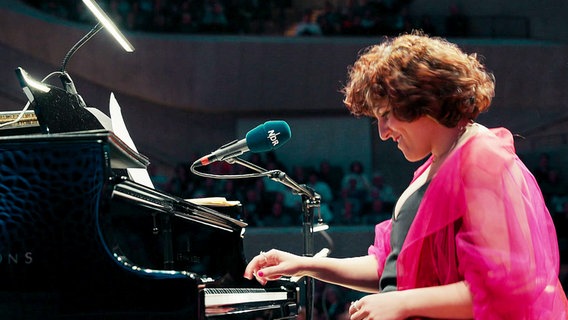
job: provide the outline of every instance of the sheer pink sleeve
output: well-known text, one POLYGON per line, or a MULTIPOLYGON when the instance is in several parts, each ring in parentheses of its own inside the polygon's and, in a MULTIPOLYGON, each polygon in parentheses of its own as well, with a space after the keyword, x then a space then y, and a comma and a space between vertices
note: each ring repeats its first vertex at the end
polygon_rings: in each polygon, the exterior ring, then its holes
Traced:
MULTIPOLYGON (((475 145, 462 156, 462 169, 464 197, 467 209, 463 220, 464 224, 456 239, 460 268, 474 296, 474 310, 477 317, 484 319, 496 318, 535 319, 559 319, 560 312, 565 311, 565 306, 558 279, 559 258, 558 247, 554 226, 535 179, 529 171, 513 153, 505 148, 488 149, 481 145, 478 149, 475 145)), ((508 131, 497 131, 501 138, 509 139, 512 146, 512 137, 508 131)))
POLYGON ((537 184, 532 175, 514 153, 511 133, 504 129, 473 138, 449 158, 432 181, 425 195, 397 263, 399 289, 445 284, 465 280, 473 295, 475 319, 566 319, 566 298, 558 279, 559 257, 556 235, 552 221, 537 184))
POLYGON ((377 272, 379 279, 383 271, 385 262, 388 255, 391 251, 390 242, 391 226, 392 220, 390 219, 380 223, 375 226, 375 235, 374 244, 370 246, 368 250, 368 254, 375 256, 378 262, 378 268, 377 272))

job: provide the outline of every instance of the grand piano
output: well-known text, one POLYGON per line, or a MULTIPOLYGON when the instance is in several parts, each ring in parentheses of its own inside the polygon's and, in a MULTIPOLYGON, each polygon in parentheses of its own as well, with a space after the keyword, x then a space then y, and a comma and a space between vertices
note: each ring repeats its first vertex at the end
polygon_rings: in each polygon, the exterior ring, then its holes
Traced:
POLYGON ((243 247, 243 240, 246 223, 215 208, 199 205, 136 183, 124 175, 125 168, 145 168, 149 159, 127 147, 112 131, 94 130, 53 133, 35 133, 0 135, 0 313, 3 319, 260 319, 296 319, 298 312, 299 286, 286 280, 272 282, 263 287, 242 277, 246 263, 243 247))

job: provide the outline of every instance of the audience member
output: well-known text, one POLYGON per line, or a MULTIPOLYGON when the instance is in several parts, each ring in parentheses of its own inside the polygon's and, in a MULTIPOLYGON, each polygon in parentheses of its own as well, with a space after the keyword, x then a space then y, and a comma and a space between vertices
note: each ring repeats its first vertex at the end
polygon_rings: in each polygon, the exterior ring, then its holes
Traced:
POLYGON ((340 9, 341 17, 341 33, 344 35, 361 35, 361 28, 360 23, 362 14, 361 9, 356 0, 347 0, 347 3, 340 9))
POLYGON ((366 35, 371 35, 379 33, 377 32, 379 28, 377 18, 377 16, 373 14, 372 10, 369 8, 365 8, 365 9, 360 19, 359 26, 360 24, 360 30, 361 34, 366 35))
POLYGON ((202 28, 201 30, 208 33, 224 33, 228 31, 229 23, 225 14, 225 9, 223 4, 218 0, 206 0, 204 8, 204 13, 203 17, 201 21, 202 28))
POLYGON ((158 166, 152 163, 150 163, 147 168, 148 173, 150 177, 151 182, 155 189, 160 190, 164 190, 166 187, 169 181, 169 177, 166 173, 162 172, 158 166))
POLYGON ((553 214, 563 211, 563 207, 564 203, 568 200, 568 187, 566 183, 561 175, 560 171, 556 169, 551 169, 548 174, 548 179, 542 183, 541 188, 546 201, 550 211, 553 214))
POLYGON ((333 221, 334 216, 331 208, 331 204, 334 200, 333 193, 330 186, 324 181, 320 179, 317 171, 313 170, 309 174, 307 186, 311 187, 316 193, 320 195, 321 199, 321 204, 319 209, 319 213, 324 222, 329 223, 333 221))
POLYGON ((342 168, 338 166, 334 167, 331 164, 328 160, 325 159, 320 161, 319 166, 319 178, 327 183, 330 187, 332 191, 334 198, 340 194, 341 184, 342 179, 344 174, 342 168))
POLYGON ((272 0, 252 0, 253 5, 252 26, 252 30, 251 30, 253 34, 265 34, 269 26, 273 24, 272 17, 272 0))
POLYGON ((266 153, 266 169, 269 170, 280 170, 284 172, 286 172, 286 165, 278 159, 276 154, 274 151, 270 151, 266 153))
POLYGON ((342 182, 342 187, 346 186, 350 180, 354 180, 356 185, 356 189, 364 193, 367 193, 370 187, 369 179, 367 177, 364 171, 363 163, 355 159, 350 165, 350 169, 348 173, 343 177, 342 182))
MULTIPOLYGON (((228 200, 237 200, 242 199, 242 196, 237 188, 235 184, 235 181, 230 179, 226 179, 217 184, 222 184, 222 188, 219 191, 217 195, 217 196, 221 196, 224 197, 228 200)), ((215 195, 211 195, 209 196, 213 196, 215 195)))
POLYGON ((311 9, 306 9, 303 14, 301 21, 296 24, 293 29, 292 35, 297 36, 321 36, 323 33, 319 25, 316 21, 313 10, 311 9))
POLYGON ((448 17, 446 19, 446 36, 451 37, 467 37, 469 34, 469 21, 468 17, 461 12, 459 8, 456 4, 451 4, 449 10, 450 12, 448 17))
POLYGON ((267 227, 284 227, 293 225, 293 220, 290 214, 286 212, 283 206, 282 202, 274 202, 271 206, 270 212, 266 215, 262 221, 262 226, 267 227))
POLYGON ((559 169, 551 165, 551 157, 549 153, 540 153, 538 160, 537 165, 531 170, 541 189, 544 199, 552 214, 562 211, 563 202, 568 201, 568 186, 561 175, 559 169))
POLYGON ((317 15, 316 21, 320 28, 323 35, 329 36, 338 35, 341 30, 341 23, 340 14, 336 10, 332 2, 328 0, 325 1, 323 11, 317 15))
POLYGON ((195 185, 190 177, 189 169, 185 163, 180 163, 175 166, 173 176, 170 178, 165 187, 165 191, 173 195, 178 196, 184 198, 188 198, 192 197, 195 190, 195 185))
POLYGON ((379 198, 374 198, 369 204, 369 208, 365 207, 365 208, 362 212, 360 220, 361 224, 368 225, 372 225, 390 219, 392 216, 392 211, 387 210, 383 201, 379 198))
POLYGON ((252 2, 247 0, 227 0, 223 2, 225 9, 225 14, 229 26, 228 28, 231 33, 242 34, 250 33, 251 28, 252 12, 252 2))
POLYGON ((539 156, 538 162, 536 166, 537 167, 534 167, 532 171, 538 183, 541 184, 548 180, 549 176, 549 171, 551 170, 550 163, 550 155, 547 153, 541 153, 539 156))
POLYGON ((196 18, 196 12, 192 10, 190 1, 183 1, 181 7, 180 19, 178 28, 179 32, 184 33, 194 33, 199 31, 199 22, 196 18))
POLYGON ((373 175, 371 182, 370 190, 369 195, 369 201, 372 201, 376 199, 380 199, 384 203, 387 208, 392 208, 398 198, 398 196, 394 191, 393 187, 386 183, 385 184, 384 178, 382 173, 377 171, 373 175))
POLYGON ((220 194, 220 190, 218 190, 218 184, 217 184, 215 179, 209 178, 205 178, 202 183, 199 184, 195 189, 192 195, 191 194, 191 198, 203 198, 210 197, 214 195, 218 195, 220 194))
POLYGON ((359 220, 359 211, 361 204, 349 198, 345 198, 340 203, 341 207, 339 209, 338 219, 335 220, 342 225, 351 225, 358 224, 359 220))
POLYGON ((242 204, 245 218, 247 223, 252 226, 257 226, 261 225, 264 217, 265 209, 263 203, 261 199, 262 195, 258 193, 257 189, 247 189, 242 204))
POLYGON ((369 180, 364 171, 364 167, 360 161, 353 161, 350 166, 350 171, 343 177, 341 185, 341 197, 344 202, 350 202, 353 206, 352 210, 357 215, 366 201, 369 194, 370 188, 369 180))

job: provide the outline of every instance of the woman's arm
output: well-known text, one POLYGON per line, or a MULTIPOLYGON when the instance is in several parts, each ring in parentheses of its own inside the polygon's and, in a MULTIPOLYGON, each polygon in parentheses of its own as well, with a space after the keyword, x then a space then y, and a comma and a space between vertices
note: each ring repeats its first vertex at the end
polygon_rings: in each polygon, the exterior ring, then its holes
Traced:
POLYGON ((423 317, 441 319, 473 319, 473 312, 472 295, 464 281, 446 285, 381 293, 367 296, 353 303, 349 309, 349 313, 352 319, 404 319, 412 317, 423 317))
POLYGON ((276 280, 283 276, 297 277, 306 276, 312 277, 319 280, 343 286, 348 288, 365 292, 378 292, 378 286, 379 276, 377 272, 377 262, 374 256, 366 256, 350 258, 328 258, 306 257, 292 254, 274 249, 259 255, 252 259, 245 270, 244 277, 250 279, 254 276, 261 284, 265 284, 268 280, 276 280))

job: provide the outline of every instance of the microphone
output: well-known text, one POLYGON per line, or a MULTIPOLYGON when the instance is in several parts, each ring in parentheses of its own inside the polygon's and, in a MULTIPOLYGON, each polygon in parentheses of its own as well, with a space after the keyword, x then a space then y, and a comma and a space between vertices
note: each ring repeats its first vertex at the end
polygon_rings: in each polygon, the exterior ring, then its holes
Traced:
POLYGON ((264 123, 251 130, 246 134, 245 139, 237 140, 231 142, 221 147, 208 155, 201 158, 194 162, 193 166, 205 166, 217 161, 222 161, 239 156, 248 151, 256 153, 265 152, 277 149, 287 142, 291 137, 291 133, 289 125, 285 121, 277 120, 272 120, 264 123))

